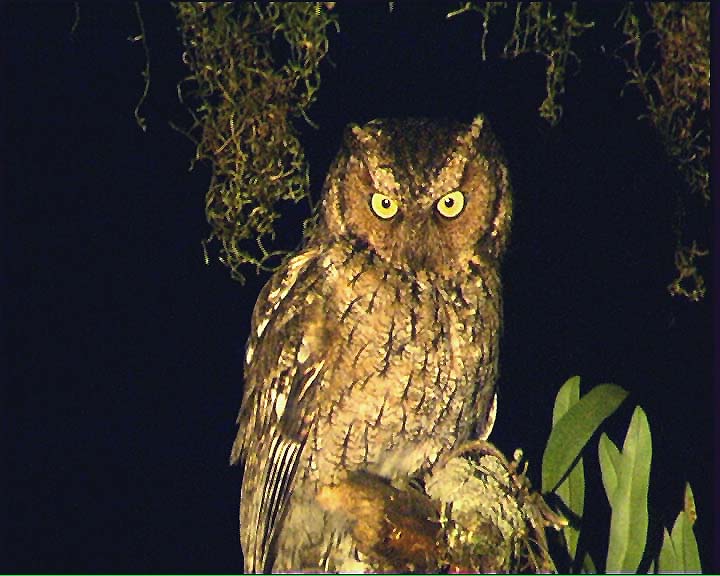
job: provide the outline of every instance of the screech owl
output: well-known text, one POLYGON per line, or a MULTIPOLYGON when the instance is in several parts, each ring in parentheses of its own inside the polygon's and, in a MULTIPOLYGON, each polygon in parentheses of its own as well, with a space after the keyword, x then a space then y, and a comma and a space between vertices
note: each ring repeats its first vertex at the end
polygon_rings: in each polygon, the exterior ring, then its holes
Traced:
POLYGON ((470 438, 487 438, 494 421, 502 308, 499 263, 509 236, 512 202, 508 171, 499 146, 482 115, 469 124, 423 119, 379 120, 346 129, 343 145, 326 179, 318 223, 302 250, 273 275, 260 294, 252 318, 252 331, 246 348, 245 389, 230 461, 242 463, 243 473, 240 512, 240 533, 246 571, 341 571, 356 552, 345 536, 347 527, 315 501, 320 488, 340 481, 347 472, 363 470, 395 482, 417 476, 430 468, 439 456, 470 438))

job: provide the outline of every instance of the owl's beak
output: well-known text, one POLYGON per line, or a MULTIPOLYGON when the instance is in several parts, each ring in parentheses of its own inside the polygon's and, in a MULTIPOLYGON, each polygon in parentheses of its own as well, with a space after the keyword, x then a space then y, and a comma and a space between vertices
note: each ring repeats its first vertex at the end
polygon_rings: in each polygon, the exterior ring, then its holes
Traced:
POLYGON ((433 263, 432 256, 434 251, 431 249, 432 245, 432 238, 433 234, 427 221, 408 221, 406 224, 406 237, 403 243, 403 251, 402 256, 410 269, 419 270, 433 267, 433 263))
POLYGON ((410 269, 417 270, 425 269, 427 266, 429 256, 426 250, 422 249, 417 249, 413 247, 407 247, 404 254, 404 259, 410 269))

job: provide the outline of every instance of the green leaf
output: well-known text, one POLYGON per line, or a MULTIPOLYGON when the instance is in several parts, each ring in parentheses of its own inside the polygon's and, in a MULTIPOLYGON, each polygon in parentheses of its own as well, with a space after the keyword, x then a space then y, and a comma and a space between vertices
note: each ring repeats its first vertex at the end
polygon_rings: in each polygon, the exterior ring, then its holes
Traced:
POLYGON ((701 567, 697 543, 692 528, 692 522, 684 510, 679 514, 673 527, 671 537, 679 564, 678 571, 686 573, 701 573, 701 567))
POLYGON ((552 420, 553 426, 562 418, 573 405, 577 403, 580 397, 580 376, 573 376, 566 381, 560 389, 556 397, 553 412, 553 416, 552 420))
POLYGON ((597 570, 591 556, 587 552, 584 556, 583 561, 581 573, 590 574, 597 574, 597 570))
POLYGON ((648 520, 647 499, 652 448, 650 431, 646 415, 640 407, 636 407, 625 439, 619 461, 617 484, 610 501, 612 509, 609 545, 605 572, 635 573, 639 565, 646 545, 648 520))
MULTIPOLYGON (((571 512, 581 518, 584 510, 584 498, 585 484, 583 460, 580 458, 565 479, 555 491, 571 512)), ((574 376, 567 380, 558 392, 555 402, 553 413, 553 427, 567 413, 569 409, 580 400, 580 376, 574 376)), ((580 532, 577 527, 569 525, 563 529, 566 544, 571 560, 575 559, 580 532)))
POLYGON ((603 484, 609 501, 612 506, 613 496, 617 486, 618 469, 620 465, 620 453, 618 448, 604 432, 600 438, 598 450, 603 484))
POLYGON ((684 497, 684 510, 687 515, 692 527, 697 519, 697 514, 694 497, 690 484, 686 482, 686 487, 684 497))
POLYGON ((697 544, 692 528, 695 520, 688 512, 688 508, 694 514, 694 500, 689 484, 686 484, 685 503, 686 509, 680 512, 676 520, 671 534, 664 528, 664 538, 658 561, 658 573, 702 573, 697 544))
POLYGON ((627 395, 627 391, 618 386, 610 384, 603 384, 594 388, 573 405, 555 425, 552 430, 543 456, 542 471, 542 492, 554 491, 565 476, 585 445, 602 421, 614 412, 627 395))
POLYGON ((665 527, 664 532, 663 542, 658 560, 658 573, 676 573, 681 571, 679 567, 680 563, 677 556, 673 542, 669 533, 665 527))

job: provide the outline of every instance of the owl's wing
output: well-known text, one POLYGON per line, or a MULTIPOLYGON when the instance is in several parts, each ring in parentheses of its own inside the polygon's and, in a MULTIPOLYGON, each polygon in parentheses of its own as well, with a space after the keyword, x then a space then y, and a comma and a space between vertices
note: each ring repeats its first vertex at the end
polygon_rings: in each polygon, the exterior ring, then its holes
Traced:
POLYGON ((246 571, 266 571, 271 567, 273 542, 281 527, 289 497, 292 492, 298 464, 314 414, 313 407, 314 383, 323 376, 324 351, 320 342, 310 349, 304 340, 313 330, 313 325, 323 322, 323 303, 320 297, 312 298, 312 283, 318 279, 314 265, 317 252, 310 250, 295 257, 269 281, 261 293, 253 315, 252 330, 246 358, 244 399, 238 418, 239 430, 231 454, 231 463, 241 462, 243 466, 243 480, 240 513, 241 535, 246 571))

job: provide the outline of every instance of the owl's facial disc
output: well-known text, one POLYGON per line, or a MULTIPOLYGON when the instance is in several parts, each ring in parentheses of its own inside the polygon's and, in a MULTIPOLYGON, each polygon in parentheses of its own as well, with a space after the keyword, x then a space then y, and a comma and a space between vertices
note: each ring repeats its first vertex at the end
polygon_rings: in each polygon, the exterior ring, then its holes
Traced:
POLYGON ((397 182, 392 172, 369 167, 364 158, 359 158, 353 173, 357 179, 345 189, 346 211, 348 230, 355 238, 362 250, 370 250, 389 264, 410 272, 422 271, 451 275, 468 266, 466 261, 471 255, 472 240, 476 235, 473 209, 467 210, 475 204, 471 200, 472 190, 465 190, 466 181, 459 175, 449 182, 433 180, 434 171, 424 170, 422 180, 397 182))
POLYGON ((351 244, 357 252, 364 252, 406 272, 434 272, 449 278, 466 270, 479 258, 494 262, 501 256, 507 239, 512 205, 507 169, 501 151, 483 119, 479 117, 469 125, 428 119, 376 120, 361 126, 351 126, 346 133, 344 145, 326 182, 326 196, 323 202, 325 229, 320 228, 317 237, 320 241, 328 235, 351 244))

